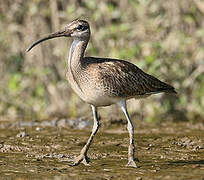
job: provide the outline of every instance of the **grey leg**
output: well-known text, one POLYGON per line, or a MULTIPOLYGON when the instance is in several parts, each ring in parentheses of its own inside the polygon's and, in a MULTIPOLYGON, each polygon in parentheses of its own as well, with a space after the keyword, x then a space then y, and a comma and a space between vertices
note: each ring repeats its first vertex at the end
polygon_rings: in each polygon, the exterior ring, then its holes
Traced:
POLYGON ((129 116, 126 105, 126 101, 124 100, 118 103, 118 104, 121 108, 125 115, 128 122, 127 128, 129 133, 130 141, 129 147, 128 150, 128 162, 127 166, 136 167, 137 167, 137 166, 134 160, 134 152, 135 148, 134 143, 134 126, 129 116))
POLYGON ((82 149, 80 153, 80 155, 75 158, 74 163, 73 165, 75 166, 80 164, 81 162, 85 165, 88 165, 89 161, 89 158, 87 157, 87 153, 92 141, 93 141, 93 139, 99 128, 99 122, 98 118, 97 109, 95 106, 91 105, 91 106, 93 113, 94 122, 91 135, 88 140, 86 144, 82 149))

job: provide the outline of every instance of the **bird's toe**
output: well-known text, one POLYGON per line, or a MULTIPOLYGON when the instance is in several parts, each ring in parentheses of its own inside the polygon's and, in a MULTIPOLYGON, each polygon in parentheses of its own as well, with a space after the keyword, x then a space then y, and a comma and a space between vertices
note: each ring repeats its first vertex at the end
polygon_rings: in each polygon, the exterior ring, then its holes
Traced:
POLYGON ((134 160, 130 160, 130 162, 129 160, 126 166, 131 167, 138 168, 138 167, 135 162, 134 160))
POLYGON ((89 164, 90 160, 87 156, 87 155, 80 154, 80 155, 76 157, 72 165, 71 163, 69 166, 77 166, 81 163, 82 163, 87 166, 91 166, 89 164))

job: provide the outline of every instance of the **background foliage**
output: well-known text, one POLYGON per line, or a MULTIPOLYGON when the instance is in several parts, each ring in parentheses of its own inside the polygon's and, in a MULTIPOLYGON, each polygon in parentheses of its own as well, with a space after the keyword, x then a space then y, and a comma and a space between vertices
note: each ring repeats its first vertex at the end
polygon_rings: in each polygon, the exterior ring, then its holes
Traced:
MULTIPOLYGON (((93 56, 112 57, 130 60, 145 71, 174 86, 178 92, 178 96, 174 97, 166 95, 157 95, 144 100, 138 101, 130 100, 129 107, 132 116, 149 121, 172 120, 202 120, 204 116, 204 23, 204 2, 200 0, 175 0, 167 1, 159 0, 155 1, 149 0, 102 0, 98 1, 90 0, 13 0, 0 1, 0 75, 1 79, 0 84, 0 110, 1 120, 7 118, 11 119, 22 118, 36 119, 47 118, 53 116, 65 116, 69 117, 87 115, 89 106, 81 101, 73 92, 65 79, 66 67, 66 60, 68 56, 68 51, 71 41, 63 38, 48 41, 36 47, 28 54, 24 54, 25 49, 34 41, 51 32, 58 30, 74 19, 79 18, 85 19, 89 21, 91 25, 92 35, 86 54, 93 56)), ((102 110, 103 114, 109 114, 111 110, 114 117, 119 111, 114 105, 111 109, 102 110)))

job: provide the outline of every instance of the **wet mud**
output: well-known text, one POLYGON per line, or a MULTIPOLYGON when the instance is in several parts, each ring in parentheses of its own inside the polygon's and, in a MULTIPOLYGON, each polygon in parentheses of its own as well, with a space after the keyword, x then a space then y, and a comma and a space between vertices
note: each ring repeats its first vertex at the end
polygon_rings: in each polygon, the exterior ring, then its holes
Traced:
POLYGON ((93 179, 106 180, 119 179, 142 180, 161 179, 165 180, 180 179, 196 179, 204 180, 204 125, 201 123, 196 124, 188 123, 172 123, 152 124, 139 122, 135 123, 135 133, 136 157, 140 160, 137 164, 140 168, 130 168, 125 166, 127 162, 127 150, 129 139, 126 129, 126 124, 122 121, 118 123, 111 123, 103 125, 95 137, 88 153, 91 160, 89 167, 82 164, 76 167, 69 166, 76 155, 78 155, 81 149, 86 142, 91 132, 92 121, 79 120, 69 120, 64 119, 60 120, 56 120, 36 122, 1 122, 0 127, 0 179, 53 179, 57 180, 70 179, 84 180, 93 179))

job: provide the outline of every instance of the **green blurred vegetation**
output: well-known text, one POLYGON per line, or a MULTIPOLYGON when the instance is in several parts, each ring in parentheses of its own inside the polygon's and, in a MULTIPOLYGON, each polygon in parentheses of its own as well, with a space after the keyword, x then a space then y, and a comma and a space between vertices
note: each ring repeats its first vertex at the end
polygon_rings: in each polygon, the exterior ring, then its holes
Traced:
MULTIPOLYGON (((65 78, 66 68, 66 61, 71 40, 61 39, 51 40, 36 47, 28 54, 24 54, 25 49, 34 41, 47 34, 61 28, 74 19, 79 18, 88 20, 91 24, 92 36, 87 51, 87 55, 91 56, 95 56, 119 58, 128 60, 135 64, 147 72, 172 85, 177 89, 178 97, 174 97, 166 95, 160 95, 154 96, 143 101, 130 101, 129 106, 131 114, 149 121, 174 120, 204 120, 204 16, 204 2, 200 0, 193 0, 167 1, 159 0, 155 1, 149 0, 109 0, 111 1, 102 0, 98 1, 90 0, 15 0, 0 1, 0 52, 1 56, 0 67, 0 111, 1 119, 6 118, 23 118, 36 119, 47 118, 53 116, 78 116, 86 114, 88 106, 79 99, 71 89, 65 78)), ((117 112, 113 107, 110 111, 117 112)))

